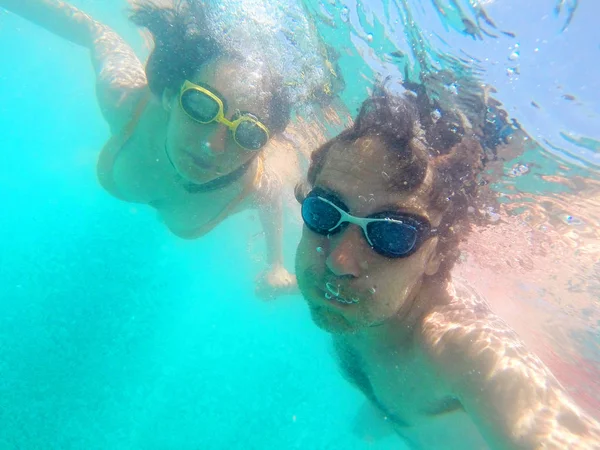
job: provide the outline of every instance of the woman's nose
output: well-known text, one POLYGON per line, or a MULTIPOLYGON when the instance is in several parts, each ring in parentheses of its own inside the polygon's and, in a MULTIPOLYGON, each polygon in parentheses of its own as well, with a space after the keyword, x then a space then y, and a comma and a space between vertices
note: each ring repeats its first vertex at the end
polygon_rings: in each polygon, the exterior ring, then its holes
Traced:
POLYGON ((210 131, 206 138, 206 145, 208 152, 214 155, 218 155, 224 152, 227 140, 228 129, 220 124, 210 131))

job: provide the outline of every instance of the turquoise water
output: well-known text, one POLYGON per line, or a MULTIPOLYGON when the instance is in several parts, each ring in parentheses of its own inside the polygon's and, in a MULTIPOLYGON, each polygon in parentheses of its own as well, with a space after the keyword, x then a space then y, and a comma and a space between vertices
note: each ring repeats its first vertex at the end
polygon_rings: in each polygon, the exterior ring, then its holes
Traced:
MULTIPOLYGON (((365 443, 347 431, 362 400, 350 387, 341 382, 329 353, 327 337, 312 325, 307 309, 298 297, 267 304, 254 297, 254 278, 265 266, 255 262, 264 252, 258 219, 249 213, 224 223, 207 238, 196 242, 181 241, 169 234, 149 209, 115 201, 97 186, 94 160, 109 134, 95 101, 92 70, 86 52, 15 18, 1 15, 2 65, 0 89, 3 164, 0 170, 0 183, 5 194, 4 212, 0 217, 1 252, 0 257, 0 366, 3 374, 0 381, 0 449, 98 449, 365 448, 365 443)), ((80 1, 78 5, 110 18, 119 6, 80 1)), ((285 250, 291 260, 299 234, 297 226, 285 250)))
MULTIPOLYGON (((158 222, 150 209, 116 201, 100 189, 95 176, 95 160, 109 133, 94 99, 93 72, 86 52, 0 10, 0 146, 4 160, 0 167, 0 187, 4 198, 0 224, 0 449, 371 449, 404 448, 399 439, 390 435, 379 440, 365 433, 353 433, 355 416, 365 400, 342 380, 332 359, 327 336, 314 327, 299 296, 264 304, 253 295, 254 279, 264 268, 264 244, 256 214, 247 212, 224 223, 204 239, 193 242, 177 240, 158 222)), ((451 47, 453 40, 477 56, 488 79, 500 86, 498 97, 538 143, 529 152, 503 164, 508 169, 517 161, 532 167, 529 177, 499 179, 496 190, 519 193, 516 207, 536 196, 577 189, 543 175, 597 180, 594 135, 598 123, 597 80, 584 80, 588 89, 575 93, 584 108, 573 110, 572 102, 553 104, 560 94, 523 96, 515 78, 502 67, 502 79, 486 64, 483 43, 459 32, 451 13, 445 22, 430 14, 430 3, 407 3, 416 21, 415 30, 423 32, 423 59, 409 64, 414 74, 449 51, 424 27, 430 23, 451 47), (534 100, 544 106, 542 119, 523 106, 534 100), (558 130, 589 139, 584 142, 561 138, 558 130)), ((385 59, 383 55, 405 46, 400 1, 381 4, 328 2, 306 4, 325 40, 338 48, 347 86, 342 96, 351 109, 363 99, 376 67, 402 72, 403 66, 385 59)), ((147 53, 142 39, 124 18, 125 1, 81 0, 73 3, 113 26, 142 54, 147 53)), ((586 358, 598 362, 597 324, 577 329, 576 348, 587 348, 586 358)), ((537 2, 555 22, 551 31, 539 29, 537 35, 564 41, 565 12, 554 18, 550 2, 537 2)), ((288 218, 285 254, 290 268, 299 234, 297 218, 288 218)), ((512 12, 501 10, 499 0, 490 3, 503 18, 497 26, 519 26, 515 2, 505 2, 512 12)), ((584 27, 595 7, 583 1, 570 26, 584 27)), ((598 211, 591 210, 583 220, 596 236, 598 211)), ((508 35, 484 42, 502 42, 504 54, 509 55, 508 35)), ((596 315, 598 305, 591 303, 592 313, 574 312, 582 318, 596 315)), ((555 215, 578 216, 578 212, 560 210, 555 215)))

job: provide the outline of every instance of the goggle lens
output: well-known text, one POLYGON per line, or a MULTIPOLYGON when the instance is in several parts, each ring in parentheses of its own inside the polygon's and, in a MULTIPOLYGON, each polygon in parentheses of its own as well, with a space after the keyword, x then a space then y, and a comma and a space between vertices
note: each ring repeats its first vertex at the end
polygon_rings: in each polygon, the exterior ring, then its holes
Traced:
MULTIPOLYGON (((268 136, 265 130, 256 123, 252 119, 248 118, 247 120, 242 120, 235 129, 234 136, 235 139, 239 145, 249 150, 258 150, 266 144, 268 140, 268 136)), ((245 119, 243 115, 241 119, 245 119)))
POLYGON ((389 256, 401 257, 411 252, 416 245, 418 234, 416 229, 410 225, 406 224, 401 224, 397 222, 388 222, 380 221, 378 222, 372 222, 367 225, 367 234, 374 248, 380 253, 389 256))
POLYGON ((341 218, 341 214, 333 207, 316 196, 308 196, 302 204, 301 212, 303 220, 309 229, 319 234, 326 235, 331 234, 337 231, 333 228, 337 225, 341 218))
POLYGON ((185 112, 198 122, 206 124, 215 120, 219 113, 220 107, 216 100, 203 92, 195 89, 188 89, 181 95, 181 104, 185 112))

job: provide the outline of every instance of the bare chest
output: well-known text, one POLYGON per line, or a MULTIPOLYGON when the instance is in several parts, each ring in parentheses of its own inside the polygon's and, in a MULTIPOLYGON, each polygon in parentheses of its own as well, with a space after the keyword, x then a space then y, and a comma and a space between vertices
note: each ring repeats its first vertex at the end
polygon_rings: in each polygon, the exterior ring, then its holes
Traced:
POLYGON ((131 202, 147 204, 157 209, 159 217, 172 232, 182 237, 189 238, 203 233, 203 229, 217 220, 240 210, 245 202, 241 202, 246 181, 245 176, 227 186, 218 189, 205 191, 182 179, 172 167, 164 152, 149 148, 147 143, 132 139, 117 155, 112 165, 111 170, 117 197, 131 202))
POLYGON ((148 204, 162 198, 172 197, 177 191, 174 184, 174 172, 167 161, 165 153, 158 150, 152 142, 144 141, 133 137, 121 148, 111 149, 114 153, 111 166, 107 166, 108 175, 114 183, 115 189, 114 195, 131 202, 148 204))
POLYGON ((383 419, 392 425, 396 432, 402 437, 415 449, 443 448, 448 449, 455 448, 463 450, 478 449, 487 449, 486 445, 459 401, 450 391, 441 375, 434 372, 421 356, 412 351, 403 352, 390 355, 366 355, 355 350, 338 346, 338 352, 343 372, 346 378, 363 392, 368 399, 379 411, 383 419))

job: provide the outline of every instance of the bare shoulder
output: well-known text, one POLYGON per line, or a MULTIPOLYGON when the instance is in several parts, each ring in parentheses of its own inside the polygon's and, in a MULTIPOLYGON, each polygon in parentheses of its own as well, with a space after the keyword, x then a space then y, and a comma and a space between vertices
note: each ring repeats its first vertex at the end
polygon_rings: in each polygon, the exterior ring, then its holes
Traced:
POLYGON ((465 361, 476 361, 477 366, 484 364, 490 369, 506 357, 510 357, 512 361, 521 361, 523 365, 531 370, 548 372, 539 358, 528 352, 522 340, 500 317, 493 313, 484 299, 472 288, 461 282, 450 282, 447 287, 448 302, 432 309, 421 321, 421 341, 431 357, 447 369, 459 369, 465 361))
POLYGON ((104 116, 113 129, 120 127, 129 120, 131 110, 138 102, 141 96, 149 93, 145 71, 143 66, 132 49, 123 39, 120 35, 110 28, 101 24, 97 24, 94 37, 94 44, 92 50, 92 59, 97 75, 97 91, 98 101, 104 116))
POLYGON ((111 28, 102 24, 97 23, 94 35, 94 51, 95 65, 101 80, 114 89, 137 89, 146 86, 147 82, 145 71, 143 66, 130 46, 120 35, 111 28))

